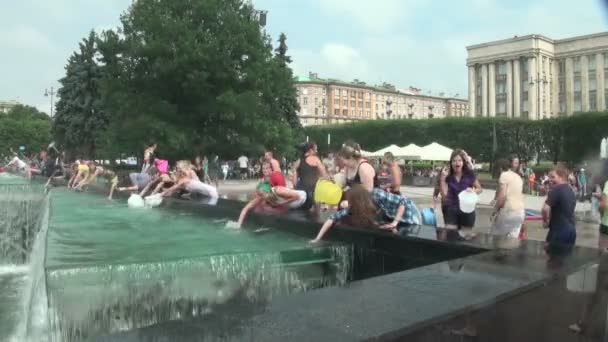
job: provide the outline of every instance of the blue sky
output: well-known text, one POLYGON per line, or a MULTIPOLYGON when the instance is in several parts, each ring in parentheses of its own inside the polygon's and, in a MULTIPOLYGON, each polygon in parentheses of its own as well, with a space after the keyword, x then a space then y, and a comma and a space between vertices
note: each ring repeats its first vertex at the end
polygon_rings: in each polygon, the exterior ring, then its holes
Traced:
MULTIPOLYGON (((533 33, 543 34, 552 38, 560 38, 597 32, 608 31, 608 16, 601 0, 458 0, 253 0, 256 7, 269 11, 267 30, 275 41, 281 31, 286 33, 295 74, 304 74, 312 70, 321 76, 350 80, 357 78, 372 83, 390 82, 401 88, 415 86, 434 93, 467 94, 466 45, 533 33)), ((57 80, 63 76, 65 61, 90 29, 110 28, 118 24, 120 15, 132 0, 30 0, 4 1, 0 23, 0 100, 14 99, 47 111, 50 106, 49 100, 43 96, 45 88, 58 86, 57 80)))

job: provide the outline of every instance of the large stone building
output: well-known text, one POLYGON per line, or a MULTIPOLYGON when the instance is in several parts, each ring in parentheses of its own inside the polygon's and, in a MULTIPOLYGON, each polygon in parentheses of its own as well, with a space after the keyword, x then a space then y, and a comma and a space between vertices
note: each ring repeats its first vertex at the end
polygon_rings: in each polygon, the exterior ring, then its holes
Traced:
POLYGON ((387 84, 380 86, 370 86, 363 82, 356 80, 350 83, 337 80, 319 78, 316 74, 311 73, 308 77, 298 77, 296 84, 300 109, 298 115, 303 125, 316 125, 382 119, 401 119, 440 118, 452 116, 468 116, 468 102, 463 99, 421 95, 418 89, 412 88, 406 91, 397 90, 394 86, 387 84))
POLYGON ((536 120, 581 112, 607 110, 606 98, 608 91, 606 78, 608 74, 608 32, 583 36, 557 40, 540 35, 530 35, 475 45, 467 47, 468 55, 467 63, 468 67, 469 101, 470 115, 485 116, 499 116, 531 119, 536 120))
POLYGON ((20 104, 19 102, 12 100, 8 100, 10 101, 0 101, 0 113, 6 114, 7 113, 14 107, 20 104))

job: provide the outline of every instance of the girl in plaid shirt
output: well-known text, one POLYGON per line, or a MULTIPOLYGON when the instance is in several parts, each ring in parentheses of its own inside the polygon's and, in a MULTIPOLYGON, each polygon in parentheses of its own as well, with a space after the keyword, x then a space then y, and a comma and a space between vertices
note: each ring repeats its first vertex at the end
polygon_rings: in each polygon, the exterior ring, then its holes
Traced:
POLYGON ((398 227, 421 224, 420 213, 414 202, 410 199, 399 195, 392 194, 377 188, 373 189, 371 195, 360 183, 352 186, 347 195, 347 199, 349 204, 349 208, 341 210, 332 215, 323 225, 317 236, 312 242, 319 242, 336 221, 344 221, 346 224, 357 227, 375 227, 390 230, 396 233, 398 227), (379 224, 377 220, 378 214, 382 214, 384 221, 391 221, 388 223, 379 224))

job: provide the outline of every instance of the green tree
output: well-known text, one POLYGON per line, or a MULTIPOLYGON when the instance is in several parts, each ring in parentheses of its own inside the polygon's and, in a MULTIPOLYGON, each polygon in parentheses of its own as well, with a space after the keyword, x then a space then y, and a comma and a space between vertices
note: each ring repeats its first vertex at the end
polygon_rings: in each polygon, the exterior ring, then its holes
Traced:
POLYGON ((262 145, 281 152, 294 146, 293 132, 283 112, 281 99, 290 95, 282 87, 293 88, 293 80, 284 81, 290 69, 282 68, 273 56, 271 41, 261 30, 257 21, 253 19, 252 8, 241 0, 201 0, 179 1, 138 0, 121 18, 122 26, 117 32, 110 31, 101 36, 100 48, 107 73, 103 83, 104 100, 111 117, 105 148, 107 152, 139 151, 146 141, 154 140, 158 143, 160 153, 172 158, 191 157, 193 153, 204 151, 216 153, 224 157, 233 157, 245 151, 253 152, 262 145))
POLYGON ((296 137, 300 140, 303 136, 303 130, 297 114, 300 108, 297 98, 297 92, 295 86, 293 73, 289 65, 292 61, 290 56, 287 55, 287 38, 285 34, 281 33, 278 41, 279 45, 275 50, 275 60, 279 66, 276 70, 277 74, 273 83, 278 94, 277 100, 278 110, 296 133, 296 137))
POLYGON ((17 105, 10 110, 7 114, 0 114, 0 151, 0 155, 8 156, 11 151, 18 151, 20 146, 25 146, 27 154, 31 154, 41 150, 47 146, 51 139, 50 130, 51 121, 48 115, 39 111, 34 107, 22 105, 17 105))
POLYGON ((79 50, 71 55, 65 68, 67 73, 60 81, 62 86, 58 91, 59 100, 56 106, 56 114, 53 121, 53 133, 56 138, 68 151, 85 153, 90 157, 94 157, 100 140, 103 136, 108 123, 108 118, 104 109, 100 91, 100 82, 103 76, 103 67, 97 60, 98 51, 96 46, 97 38, 95 32, 91 31, 88 37, 79 44, 79 50))

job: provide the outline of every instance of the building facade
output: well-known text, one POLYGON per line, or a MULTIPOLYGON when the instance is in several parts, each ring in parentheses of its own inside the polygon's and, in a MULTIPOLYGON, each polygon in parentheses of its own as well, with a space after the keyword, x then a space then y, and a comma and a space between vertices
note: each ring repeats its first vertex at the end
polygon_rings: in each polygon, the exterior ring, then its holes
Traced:
POLYGON ((12 100, 8 100, 10 101, 0 101, 0 113, 5 114, 9 112, 12 108, 20 104, 19 102, 12 100))
POLYGON ((475 45, 467 47, 469 107, 471 116, 500 116, 512 118, 525 118, 535 120, 559 116, 571 115, 578 112, 601 111, 608 109, 606 98, 608 91, 608 32, 557 40, 538 35, 530 35, 475 45))
POLYGON ((300 107, 298 115, 303 126, 313 125, 332 124, 371 120, 438 118, 453 116, 468 116, 468 101, 463 99, 421 95, 410 91, 401 91, 390 85, 386 84, 382 86, 370 86, 360 81, 356 80, 350 83, 337 80, 321 79, 312 73, 307 77, 298 77, 296 85, 300 107))

